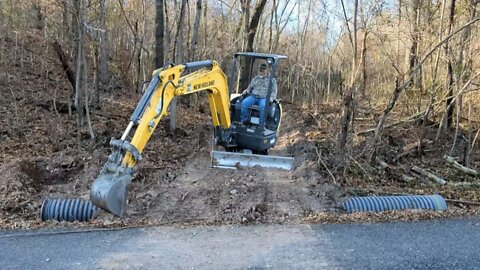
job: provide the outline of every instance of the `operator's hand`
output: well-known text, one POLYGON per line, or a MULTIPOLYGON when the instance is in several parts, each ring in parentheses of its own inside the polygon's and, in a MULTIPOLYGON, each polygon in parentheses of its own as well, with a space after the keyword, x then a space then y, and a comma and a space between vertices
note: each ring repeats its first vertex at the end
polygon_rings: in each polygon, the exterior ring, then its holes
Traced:
POLYGON ((248 94, 248 89, 245 89, 242 93, 243 97, 244 96, 248 94))

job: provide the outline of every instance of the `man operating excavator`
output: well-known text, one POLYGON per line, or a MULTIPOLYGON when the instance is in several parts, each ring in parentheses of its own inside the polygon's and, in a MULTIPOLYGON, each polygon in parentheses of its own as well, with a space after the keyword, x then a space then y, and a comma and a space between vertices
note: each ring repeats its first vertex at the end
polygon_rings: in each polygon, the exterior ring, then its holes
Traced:
MULTIPOLYGON (((270 78, 269 73, 270 71, 266 63, 259 64, 259 72, 257 76, 252 80, 247 88, 242 93, 242 95, 249 95, 243 99, 241 109, 241 121, 245 123, 248 119, 248 115, 249 109, 252 105, 258 105, 259 109, 260 124, 262 124, 264 119, 264 114, 267 100, 269 80, 270 78)), ((277 83, 275 78, 272 78, 272 92, 270 98, 270 102, 274 102, 272 101, 275 100, 277 93, 277 83)))

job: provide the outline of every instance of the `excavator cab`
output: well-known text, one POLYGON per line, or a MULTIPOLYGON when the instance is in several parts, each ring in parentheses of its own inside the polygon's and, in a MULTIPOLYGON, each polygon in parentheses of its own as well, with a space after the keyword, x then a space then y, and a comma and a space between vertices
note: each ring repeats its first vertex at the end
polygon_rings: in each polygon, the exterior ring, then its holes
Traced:
POLYGON ((269 156, 267 151, 276 145, 278 132, 280 127, 282 112, 282 107, 280 101, 275 99, 270 103, 270 98, 273 93, 273 89, 277 65, 280 59, 286 59, 286 56, 281 55, 247 52, 241 52, 234 55, 232 66, 229 78, 230 112, 232 125, 228 132, 229 140, 220 140, 225 131, 217 129, 216 138, 218 139, 216 144, 223 146, 225 151, 213 151, 212 154, 214 167, 229 167, 244 166, 248 167, 254 165, 269 168, 279 168, 288 170, 292 169, 293 163, 293 158, 289 157, 269 156), (268 88, 264 113, 260 112, 261 108, 256 104, 247 108, 248 117, 246 121, 242 121, 241 116, 242 107, 246 105, 242 103, 247 96, 241 94, 255 77, 257 72, 257 67, 262 63, 266 63, 268 72, 268 88))
POLYGON ((274 99, 271 103, 269 98, 273 95, 274 83, 276 84, 276 73, 277 65, 280 59, 286 59, 286 56, 273 54, 266 54, 247 52, 235 54, 232 64, 231 73, 229 77, 229 88, 231 99, 231 114, 232 122, 252 126, 263 126, 269 130, 276 131, 279 127, 281 115, 281 105, 278 99, 274 99), (262 115, 260 105, 255 105, 248 107, 248 120, 244 122, 241 121, 241 116, 242 102, 249 95, 239 95, 257 75, 257 71, 256 67, 263 63, 267 64, 268 78, 269 83, 267 97, 266 96, 267 103, 264 109, 265 113, 262 115), (263 119, 259 118, 264 115, 263 119))

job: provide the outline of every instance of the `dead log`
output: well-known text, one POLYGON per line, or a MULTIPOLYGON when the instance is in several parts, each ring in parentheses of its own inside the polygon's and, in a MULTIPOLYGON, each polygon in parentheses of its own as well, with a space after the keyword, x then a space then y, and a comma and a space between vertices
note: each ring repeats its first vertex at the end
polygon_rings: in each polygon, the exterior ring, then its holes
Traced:
POLYGON ((443 185, 445 185, 447 182, 442 178, 428 171, 423 169, 416 166, 413 166, 411 170, 430 179, 438 184, 443 185))
POLYGON ((453 157, 444 155, 444 158, 451 166, 467 174, 475 177, 479 175, 478 171, 475 170, 464 166, 458 163, 453 157))
MULTIPOLYGON (((58 57, 67 76, 68 81, 69 81, 73 88, 74 90, 75 88, 75 77, 74 72, 71 68, 68 61, 68 58, 62 48, 58 41, 54 41, 53 46, 54 49, 58 57)), ((74 93, 74 92, 75 91, 71 92, 74 93)))

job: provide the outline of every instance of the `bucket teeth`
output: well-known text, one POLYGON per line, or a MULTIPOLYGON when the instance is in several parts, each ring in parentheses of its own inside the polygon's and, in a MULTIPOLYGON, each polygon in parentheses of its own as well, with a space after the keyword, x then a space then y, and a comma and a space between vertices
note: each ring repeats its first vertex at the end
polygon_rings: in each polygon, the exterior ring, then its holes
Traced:
POLYGON ((234 169, 238 167, 253 167, 258 166, 264 168, 271 168, 287 170, 292 170, 294 161, 293 157, 285 157, 275 156, 261 155, 240 153, 232 152, 212 151, 212 163, 213 167, 224 168, 230 168, 234 169))

